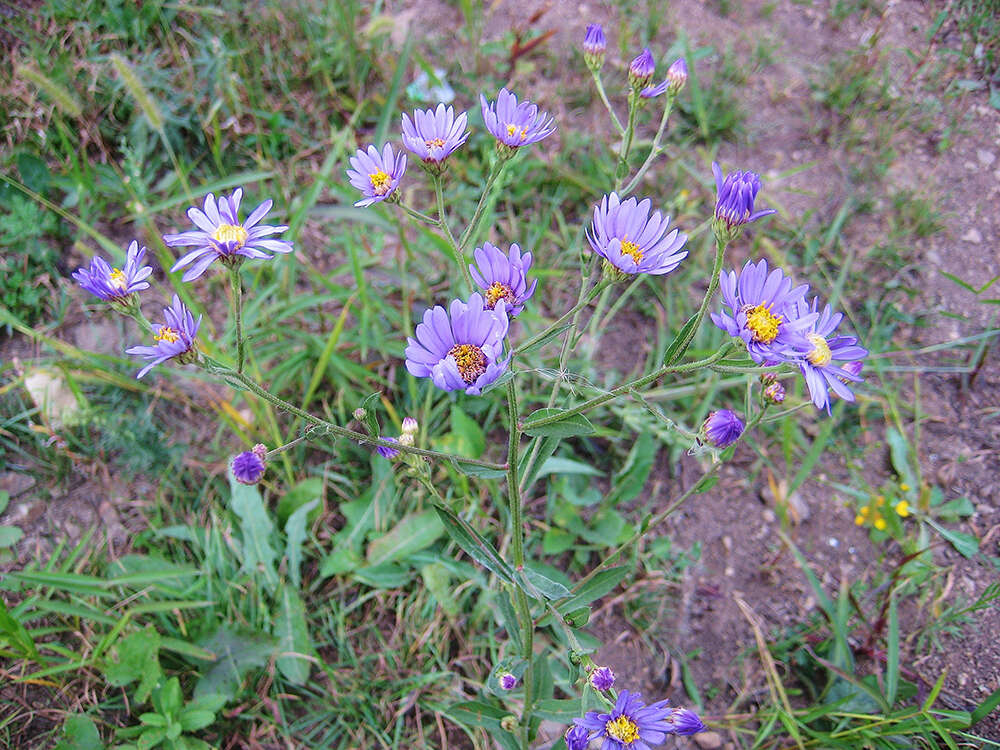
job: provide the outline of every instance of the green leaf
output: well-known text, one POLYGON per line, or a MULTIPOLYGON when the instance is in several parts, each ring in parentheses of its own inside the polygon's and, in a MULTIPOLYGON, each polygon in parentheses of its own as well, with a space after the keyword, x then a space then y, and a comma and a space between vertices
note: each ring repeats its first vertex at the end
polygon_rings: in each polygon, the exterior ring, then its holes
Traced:
POLYGON ((71 714, 66 719, 62 727, 61 740, 53 750, 103 750, 105 746, 102 742, 96 726, 90 717, 82 714, 71 714))
POLYGON ((974 725, 991 713, 1000 705, 1000 688, 998 688, 992 693, 972 712, 970 722, 974 725))
POLYGON ((886 701, 891 708, 895 704, 899 683, 899 660, 900 650, 898 612, 897 600, 894 591, 890 595, 888 615, 887 648, 886 663, 886 701))
POLYGON ((439 562, 423 565, 420 571, 425 585, 445 613, 451 617, 455 617, 459 614, 460 608, 458 603, 453 594, 451 583, 451 575, 446 566, 439 562))
POLYGON ((288 569, 290 578, 296 589, 301 586, 301 574, 300 570, 302 558, 302 550, 306 537, 306 526, 308 517, 314 508, 318 507, 319 497, 297 508, 289 517, 285 525, 286 543, 286 557, 288 561, 288 569))
POLYGON ((221 696, 227 701, 235 698, 245 675, 250 669, 266 666, 275 650, 275 641, 271 636, 260 633, 242 633, 225 626, 221 626, 209 636, 199 641, 198 645, 217 655, 217 660, 203 675, 196 685, 194 693, 195 698, 200 699, 210 696, 221 696))
POLYGON ((460 472, 464 474, 482 479, 495 479, 505 477, 507 472, 502 469, 496 469, 463 462, 452 458, 452 465, 460 472))
POLYGON ((364 561, 359 552, 348 546, 335 545, 335 548, 322 560, 319 573, 321 578, 349 573, 362 566, 364 561))
POLYGON ((939 534, 945 539, 962 555, 967 558, 972 558, 979 550, 979 540, 975 537, 965 533, 952 530, 934 524, 939 534))
POLYGON ((533 427, 530 422, 543 419, 557 417, 567 411, 563 409, 553 408, 543 408, 532 412, 522 427, 523 433, 537 437, 551 437, 564 438, 591 434, 595 431, 593 426, 587 418, 581 414, 570 414, 553 422, 533 427))
POLYGON ((149 698, 150 694, 162 675, 162 671, 158 658, 160 647, 160 634, 151 623, 143 629, 132 633, 122 639, 112 653, 113 660, 106 662, 104 669, 104 677, 110 685, 121 687, 137 680, 141 681, 134 693, 135 702, 143 703, 149 698))
POLYGON ((480 458, 485 450, 486 444, 486 439, 482 429, 477 423, 463 412, 456 404, 451 407, 451 432, 459 438, 460 449, 454 452, 473 458, 480 458))
POLYGON ((975 507, 969 498, 965 497, 961 497, 952 500, 934 509, 934 515, 940 520, 955 522, 972 515, 975 511, 975 507))
POLYGON ((287 491, 278 502, 276 513, 279 525, 285 525, 293 513, 304 505, 314 502, 317 504, 310 506, 314 509, 307 520, 312 523, 318 518, 321 511, 321 502, 324 492, 324 484, 322 479, 318 477, 311 477, 296 484, 287 491))
POLYGON ((612 486, 612 490, 606 501, 607 505, 615 505, 629 501, 637 497, 645 486, 656 456, 658 447, 652 433, 648 431, 642 431, 631 449, 624 465, 615 478, 612 486))
POLYGON ((470 557, 505 581, 513 584, 515 580, 514 572, 493 546, 486 540, 467 522, 442 505, 435 505, 435 509, 443 523, 448 534, 470 557))
POLYGON ((889 426, 886 432, 887 441, 889 445, 891 461, 896 472, 903 481, 913 487, 919 487, 920 483, 914 473, 909 456, 909 444, 905 436, 894 427, 889 426))
POLYGON ((535 714, 543 718, 563 724, 572 724, 574 719, 582 715, 580 698, 566 699, 554 699, 550 698, 537 701, 535 705, 535 714))
POLYGON ((271 542, 275 534, 275 529, 256 486, 243 485, 231 477, 231 506, 234 513, 240 518, 243 543, 243 562, 241 570, 255 577, 262 574, 264 586, 268 591, 273 592, 278 584, 278 578, 275 566, 277 556, 271 542))
POLYGON ((677 334, 674 339, 668 346, 664 354, 663 365, 671 365, 679 355, 681 347, 696 325, 698 316, 695 314, 688 319, 677 334))
POLYGON ((428 510, 423 512, 409 514, 402 519, 386 534, 372 541, 369 545, 366 556, 369 564, 375 566, 400 560, 415 552, 430 546, 444 533, 444 526, 435 511, 428 510))
POLYGON ((165 684, 161 685, 153 691, 152 698, 153 705, 157 712, 164 716, 169 717, 179 712, 183 706, 183 697, 178 677, 170 677, 165 684))
POLYGON ((313 648, 310 640, 304 604, 295 588, 283 583, 279 588, 277 598, 279 609, 274 627, 274 634, 278 639, 277 647, 280 652, 276 660, 276 665, 283 676, 294 685, 303 685, 308 679, 311 668, 310 661, 305 657, 313 654, 313 648))
POLYGON ((575 535, 561 529, 555 528, 549 528, 542 537, 543 551, 546 555, 558 555, 573 547, 576 540, 575 535))
POLYGON ((554 600, 565 598, 571 595, 570 590, 561 584, 549 578, 526 565, 523 571, 523 575, 529 585, 525 590, 535 599, 535 592, 539 593, 547 599, 554 600))
POLYGON ((180 720, 180 724, 183 731, 188 732, 204 728, 212 724, 216 718, 213 712, 205 710, 186 710, 181 713, 180 720))
POLYGON ((4 491, 0 491, 0 515, 6 510, 10 500, 10 496, 8 492, 4 491))
POLYGON ((373 588, 386 589, 400 589, 407 585, 411 577, 411 569, 395 563, 385 563, 374 566, 364 566, 354 571, 355 579, 373 588))
POLYGON ((542 476, 550 474, 572 474, 592 476, 604 476, 603 472, 589 464, 559 456, 551 456, 541 466, 537 473, 537 476, 542 476))
POLYGON ((38 660, 39 654, 32 638, 23 626, 20 621, 10 614, 3 599, 0 599, 0 644, 4 641, 27 657, 38 660))

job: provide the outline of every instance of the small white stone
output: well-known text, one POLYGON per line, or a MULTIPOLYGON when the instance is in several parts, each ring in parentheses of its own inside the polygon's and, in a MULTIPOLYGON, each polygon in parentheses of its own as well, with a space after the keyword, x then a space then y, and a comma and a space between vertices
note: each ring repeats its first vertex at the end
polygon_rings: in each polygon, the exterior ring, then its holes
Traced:
POLYGON ((996 159, 995 154, 985 149, 977 149, 977 157, 983 166, 989 166, 993 164, 996 159))
POLYGON ((982 235, 976 228, 970 228, 960 237, 963 241, 975 244, 980 244, 982 241, 982 235))
POLYGON ((832 537, 828 539, 828 543, 831 547, 835 548, 839 547, 839 540, 833 537, 832 537))

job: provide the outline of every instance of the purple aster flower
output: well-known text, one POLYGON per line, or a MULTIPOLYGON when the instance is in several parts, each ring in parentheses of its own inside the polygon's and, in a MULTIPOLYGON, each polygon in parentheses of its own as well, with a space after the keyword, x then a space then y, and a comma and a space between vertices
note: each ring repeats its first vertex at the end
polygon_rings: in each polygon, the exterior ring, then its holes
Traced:
POLYGON ((610 667, 603 666, 595 669, 589 674, 589 682, 594 689, 600 691, 605 691, 611 689, 615 682, 615 676, 610 667))
POLYGON ((197 356, 194 350, 194 340, 201 322, 201 315, 196 322, 193 315, 180 300, 178 296, 174 295, 171 307, 164 309, 165 324, 153 324, 154 339, 157 343, 152 346, 137 346, 127 349, 126 353, 140 356, 150 362, 140 370, 136 377, 141 378, 154 366, 175 357, 182 363, 194 362, 197 356))
POLYGON ((813 298, 811 305, 803 299, 798 301, 796 308, 799 317, 809 317, 814 321, 805 334, 811 347, 798 362, 814 405, 819 409, 830 411, 829 390, 850 403, 854 401, 854 396, 847 383, 863 381, 860 375, 861 360, 868 356, 869 351, 858 345, 857 337, 833 335, 843 317, 842 313, 834 313, 830 306, 826 305, 822 312, 818 312, 818 298, 813 298))
POLYGON ((498 677, 498 681, 501 688, 506 691, 512 690, 517 686, 518 680, 511 672, 502 672, 498 677))
POLYGON ((590 24, 587 28, 583 44, 584 55, 586 63, 590 66, 595 68, 600 67, 604 59, 607 43, 605 34, 600 24, 590 24))
POLYGON ((351 168, 346 172, 351 184, 363 193, 364 197, 353 205, 360 207, 366 207, 389 198, 395 191, 405 170, 407 161, 405 154, 401 152, 395 156, 390 144, 386 142, 381 153, 374 145, 369 145, 366 150, 360 148, 350 160, 351 168))
POLYGON ((818 315, 814 314, 802 316, 796 306, 808 289, 807 284, 792 288, 792 280, 779 269, 774 269, 769 274, 766 259, 756 264, 748 260, 738 278, 735 271, 720 274, 720 285, 725 303, 730 310, 712 314, 711 319, 718 327, 732 336, 739 337, 745 342, 749 354, 755 362, 776 362, 796 360, 813 348, 806 337, 818 315))
POLYGON ((595 207, 594 220, 587 236, 593 250, 621 272, 632 275, 643 273, 662 275, 674 270, 688 254, 686 250, 681 250, 688 236, 675 229, 668 234, 670 218, 662 216, 659 211, 650 212, 652 203, 648 198, 638 202, 635 196, 622 202, 615 192, 603 198, 601 203, 595 207))
POLYGON ((270 253, 289 253, 294 249, 289 241, 268 238, 272 235, 286 231, 289 227, 282 225, 258 225, 274 203, 269 199, 258 205, 242 224, 239 220, 238 211, 243 194, 242 188, 238 188, 230 197, 221 196, 217 203, 214 193, 205 198, 203 210, 193 207, 188 209, 187 214, 198 230, 163 236, 164 243, 170 247, 195 247, 172 266, 171 272, 190 266, 182 277, 185 282, 194 280, 201 276, 213 261, 217 259, 230 266, 242 258, 267 259, 274 257, 270 253))
POLYGON ((701 434, 707 443, 717 448, 725 448, 736 442, 744 432, 744 423, 735 413, 729 410, 724 409, 710 412, 702 426, 701 434))
MULTIPOLYGON (((387 446, 377 445, 376 448, 376 452, 381 456, 388 459, 392 459, 399 455, 399 451, 387 446)), ((400 442, 396 438, 383 436, 379 436, 379 439, 394 443, 400 442)))
POLYGON ((516 96, 505 88, 501 88, 495 103, 488 102, 484 94, 480 95, 483 120, 488 130, 497 140, 498 144, 514 149, 543 139, 555 131, 554 119, 544 112, 539 112, 537 106, 528 101, 518 102, 516 96))
POLYGON ((474 250, 475 265, 470 264, 469 269, 473 280, 483 291, 484 302, 487 308, 494 309, 500 300, 504 300, 506 304, 505 308, 510 318, 516 317, 523 309, 525 303, 532 296, 537 284, 537 279, 527 284, 526 275, 533 261, 531 252, 522 253, 517 243, 512 244, 507 255, 489 242, 485 242, 483 246, 474 250))
POLYGON ((686 84, 689 75, 687 66, 684 58, 678 58, 669 66, 666 77, 666 81, 669 85, 669 90, 675 95, 681 91, 686 84))
POLYGON ((590 733, 585 727, 575 725, 569 728, 565 734, 565 741, 567 746, 567 750, 587 750, 589 745, 590 733))
POLYGON ((629 66, 629 80, 632 85, 638 87, 644 87, 652 78, 655 68, 655 60, 649 48, 644 48, 642 52, 635 58, 631 62, 629 66))
POLYGON ((759 175, 749 171, 732 171, 724 180, 721 168, 717 162, 713 162, 712 169, 716 180, 717 192, 717 201, 715 211, 716 220, 730 230, 734 229, 768 215, 776 213, 775 209, 766 209, 754 212, 754 203, 761 186, 759 175))
POLYGON ((622 690, 619 694, 614 707, 610 713, 589 712, 582 718, 574 719, 574 723, 604 739, 601 750, 649 750, 649 746, 662 743, 672 728, 667 719, 672 712, 666 700, 645 706, 640 694, 622 690))
POLYGON ((264 459, 264 453, 257 449, 264 446, 256 446, 253 450, 240 453, 231 461, 231 469, 234 477, 238 482, 248 485, 257 484, 263 476, 266 470, 266 463, 264 459))
POLYGON ((503 343, 509 327, 505 301, 498 301, 494 310, 489 309, 480 294, 473 294, 468 301, 453 300, 448 311, 440 305, 424 312, 423 322, 416 326, 415 337, 409 338, 405 353, 407 370, 416 377, 430 377, 436 386, 446 391, 462 390, 471 395, 479 395, 485 387, 496 381, 506 370, 510 361, 510 354, 503 358, 503 343))
POLYGON ((105 301, 123 301, 134 293, 149 288, 149 284, 144 280, 152 274, 152 267, 141 265, 147 249, 139 246, 133 239, 128 249, 125 265, 120 269, 111 267, 106 261, 99 257, 93 257, 89 269, 81 268, 76 271, 72 275, 82 288, 105 301))
POLYGON ((413 120, 406 114, 402 114, 402 135, 403 145, 426 164, 439 165, 469 138, 467 127, 467 114, 463 112, 456 119, 453 107, 440 103, 435 110, 416 110, 413 114, 413 120))
POLYGON ((689 736, 706 730, 706 726, 695 712, 689 709, 683 708, 675 708, 667 718, 667 722, 672 725, 672 734, 684 736, 689 736))

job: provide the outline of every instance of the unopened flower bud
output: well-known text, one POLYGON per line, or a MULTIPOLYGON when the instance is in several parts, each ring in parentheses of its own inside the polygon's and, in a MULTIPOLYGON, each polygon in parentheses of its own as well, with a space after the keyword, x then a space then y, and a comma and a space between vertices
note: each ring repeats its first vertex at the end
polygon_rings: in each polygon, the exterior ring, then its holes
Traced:
POLYGON ((585 61, 588 66, 592 69, 599 69, 602 65, 605 57, 606 45, 606 38, 601 24, 591 24, 588 25, 583 45, 585 61))
POLYGON ((615 683, 615 676, 610 667, 605 666, 594 669, 589 676, 589 682, 594 689, 600 691, 605 691, 610 689, 615 683))
POLYGON ((266 445, 259 443, 255 444, 251 451, 263 461, 267 460, 266 459, 267 451, 266 445))
POLYGON ((565 734, 565 739, 568 750, 587 750, 589 743, 589 731, 584 727, 576 725, 567 730, 565 734))
POLYGON ((717 448, 725 448, 737 441, 744 431, 744 422, 731 410, 724 409, 711 412, 703 423, 700 433, 705 442, 717 448))
POLYGON ((399 444, 404 446, 411 447, 414 445, 414 435, 411 433, 407 433, 405 432, 399 436, 398 441, 399 444))
POLYGON ((353 411, 353 415, 354 419, 360 421, 364 420, 367 414, 366 410, 362 407, 358 407, 353 411))
POLYGON ((763 392, 764 398, 768 403, 775 404, 780 404, 785 400, 786 392, 784 387, 780 382, 776 381, 766 386, 763 392))
POLYGON ((655 61, 651 52, 648 48, 644 48, 642 52, 635 58, 631 62, 629 68, 629 82, 632 87, 640 89, 646 86, 652 78, 655 68, 655 61))
POLYGON ((684 58, 679 58, 670 65, 667 72, 666 79, 668 86, 668 91, 675 96, 682 90, 686 83, 688 78, 688 69, 684 58))
POLYGON ((240 453, 235 457, 231 463, 231 468, 234 478, 242 484, 249 485, 257 484, 263 476, 266 470, 266 464, 263 457, 258 454, 255 450, 240 453))
POLYGON ((503 672, 498 675, 498 682, 501 688, 507 691, 512 690, 517 686, 518 680, 511 672, 503 672))
POLYGON ((706 730, 706 726, 695 712, 686 708, 674 708, 666 720, 672 729, 667 733, 684 736, 689 736, 706 730))
POLYGON ((403 434, 413 435, 418 431, 419 427, 417 420, 411 417, 405 417, 402 422, 401 429, 403 434))

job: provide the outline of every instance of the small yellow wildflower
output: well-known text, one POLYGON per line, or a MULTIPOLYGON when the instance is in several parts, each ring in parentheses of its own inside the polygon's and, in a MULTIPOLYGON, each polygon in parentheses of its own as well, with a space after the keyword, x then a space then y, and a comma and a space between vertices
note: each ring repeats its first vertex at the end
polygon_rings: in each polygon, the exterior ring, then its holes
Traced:
POLYGON ((910 490, 911 489, 909 485, 905 483, 901 483, 899 487, 901 491, 906 492, 910 490))
POLYGON ((880 531, 886 530, 887 525, 885 519, 878 515, 873 522, 874 528, 880 531))
POLYGON ((910 508, 909 503, 905 500, 900 500, 894 507, 895 511, 900 517, 904 518, 910 516, 910 508))

